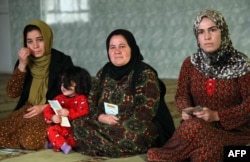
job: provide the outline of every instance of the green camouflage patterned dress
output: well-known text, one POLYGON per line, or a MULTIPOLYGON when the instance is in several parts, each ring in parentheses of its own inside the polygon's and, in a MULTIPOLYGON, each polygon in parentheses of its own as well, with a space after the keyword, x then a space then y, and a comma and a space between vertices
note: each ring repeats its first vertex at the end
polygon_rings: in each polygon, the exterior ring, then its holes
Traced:
POLYGON ((158 107, 160 96, 160 92, 157 75, 152 69, 144 69, 136 80, 134 92, 131 88, 130 84, 134 71, 131 71, 128 76, 123 77, 122 79, 118 81, 114 80, 109 77, 105 77, 102 82, 100 82, 101 70, 97 75, 97 79, 94 79, 92 85, 92 91, 89 98, 90 110, 90 115, 74 120, 72 124, 74 134, 77 141, 77 145, 76 150, 81 152, 87 155, 98 156, 121 157, 145 153, 147 152, 148 148, 152 147, 154 141, 158 135, 157 129, 152 120, 156 113, 158 107), (98 122, 97 119, 98 115, 104 113, 104 102, 112 103, 118 105, 119 113, 117 116, 119 117, 119 124, 115 125, 109 125, 98 122))

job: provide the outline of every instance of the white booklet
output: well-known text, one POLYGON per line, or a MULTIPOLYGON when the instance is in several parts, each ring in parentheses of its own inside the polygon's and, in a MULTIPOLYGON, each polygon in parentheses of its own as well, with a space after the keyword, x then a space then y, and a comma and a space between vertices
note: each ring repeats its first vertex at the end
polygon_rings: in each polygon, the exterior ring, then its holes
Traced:
POLYGON ((105 113, 107 114, 111 114, 116 115, 118 114, 118 106, 114 104, 104 102, 105 113))
MULTIPOLYGON (((59 114, 57 112, 57 110, 63 109, 62 108, 60 104, 57 100, 48 100, 49 103, 53 110, 54 110, 55 114, 59 114)), ((71 127, 70 124, 69 119, 68 121, 68 117, 62 116, 61 119, 61 124, 60 122, 61 126, 67 127, 71 127)))

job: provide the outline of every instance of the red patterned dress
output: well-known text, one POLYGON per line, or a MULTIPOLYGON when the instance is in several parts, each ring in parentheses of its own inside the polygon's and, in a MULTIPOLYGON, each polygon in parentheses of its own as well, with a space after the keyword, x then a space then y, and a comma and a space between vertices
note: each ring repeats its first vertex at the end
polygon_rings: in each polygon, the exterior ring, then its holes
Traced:
POLYGON ((198 105, 212 109, 217 111, 220 119, 219 122, 207 122, 202 119, 196 118, 195 117, 189 120, 182 121, 170 140, 161 148, 153 148, 148 151, 149 160, 162 161, 177 161, 184 160, 189 158, 193 161, 222 161, 223 157, 223 146, 234 145, 245 145, 250 144, 250 85, 250 73, 247 74, 238 78, 226 79, 217 79, 209 78, 202 74, 191 62, 189 56, 184 62, 181 69, 176 96, 176 101, 180 112, 185 108, 198 105))

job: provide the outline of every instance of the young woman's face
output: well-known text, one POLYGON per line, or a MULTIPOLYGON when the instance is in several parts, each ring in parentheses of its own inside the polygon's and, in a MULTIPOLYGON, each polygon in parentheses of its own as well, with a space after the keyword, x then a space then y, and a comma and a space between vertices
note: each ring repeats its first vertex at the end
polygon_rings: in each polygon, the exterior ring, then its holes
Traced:
POLYGON ((198 41, 200 45, 201 48, 207 53, 212 53, 218 50, 221 44, 221 32, 220 30, 213 21, 206 17, 202 19, 198 27, 198 41))
POLYGON ((61 92, 62 92, 64 96, 71 97, 75 96, 76 95, 76 91, 75 90, 76 84, 72 82, 71 86, 67 89, 62 85, 64 84, 61 84, 61 92))
POLYGON ((121 66, 125 65, 130 61, 131 55, 131 49, 128 44, 125 38, 121 35, 113 35, 110 40, 109 47, 108 51, 109 57, 112 63, 116 66, 121 66))
POLYGON ((31 52, 31 56, 32 55, 37 58, 42 57, 44 54, 45 56, 45 44, 42 34, 41 36, 41 32, 38 30, 33 30, 29 32, 27 32, 26 40, 27 48, 29 48, 31 52))

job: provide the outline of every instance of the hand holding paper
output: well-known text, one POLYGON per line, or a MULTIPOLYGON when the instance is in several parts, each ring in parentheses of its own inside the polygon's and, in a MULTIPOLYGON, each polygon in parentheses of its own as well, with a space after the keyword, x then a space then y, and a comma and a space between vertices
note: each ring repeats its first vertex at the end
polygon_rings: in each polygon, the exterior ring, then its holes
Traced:
POLYGON ((191 107, 183 109, 184 112, 190 115, 193 115, 193 112, 197 111, 201 111, 204 109, 200 106, 195 106, 197 107, 191 107))
MULTIPOLYGON (((57 110, 63 109, 62 108, 60 104, 57 100, 48 100, 48 101, 55 113, 56 114, 58 115, 57 110)), ((70 127, 70 123, 68 119, 68 117, 62 116, 61 117, 61 126, 68 127, 70 127)))

